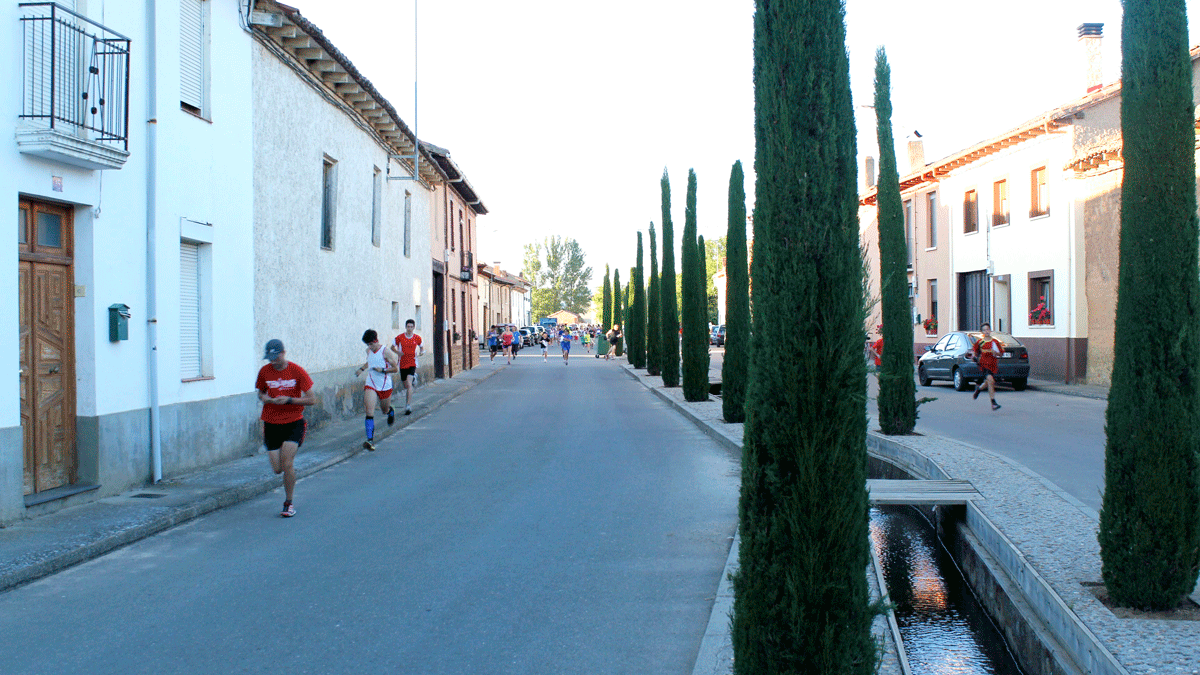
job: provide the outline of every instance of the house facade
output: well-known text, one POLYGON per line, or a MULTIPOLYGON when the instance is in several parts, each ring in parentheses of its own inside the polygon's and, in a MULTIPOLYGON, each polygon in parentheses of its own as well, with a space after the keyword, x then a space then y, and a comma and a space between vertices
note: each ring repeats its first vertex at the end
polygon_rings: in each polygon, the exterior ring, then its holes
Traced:
POLYGON ((432 257, 430 278, 433 290, 433 325, 429 331, 435 377, 443 378, 474 367, 479 364, 479 353, 475 348, 478 332, 475 320, 478 311, 479 285, 476 275, 477 217, 487 213, 487 209, 463 172, 450 156, 450 151, 422 141, 422 147, 430 155, 445 178, 435 191, 430 232, 432 257))
MULTIPOLYGON (((1120 82, 1103 86, 1097 79, 1089 79, 1082 97, 939 161, 914 165, 900 180, 912 259, 909 274, 915 348, 918 355, 948 330, 974 330, 985 320, 996 330, 1011 333, 1029 348, 1032 378, 1107 385, 1111 376, 1119 262, 1121 163, 1120 82), (923 318, 936 317, 939 330, 926 331, 923 318), (940 238, 934 247, 921 233, 936 232, 940 238), (936 212, 939 229, 932 230, 928 214, 936 212)), ((873 298, 879 297, 875 187, 871 185, 860 198, 860 239, 869 261, 869 284, 873 298)), ((1080 26, 1080 41, 1086 45, 1101 38, 1098 23, 1080 26)), ((1200 93, 1200 48, 1192 48, 1193 90, 1200 93)), ((869 333, 879 321, 879 307, 874 305, 865 330, 869 333)), ((1086 69, 1095 78, 1099 67, 1086 69)))
POLYGON ((477 267, 479 283, 478 287, 479 293, 478 304, 480 308, 477 335, 485 336, 492 325, 514 324, 519 327, 529 325, 527 301, 529 286, 520 276, 511 274, 500 268, 499 263, 488 265, 480 263, 477 267))
POLYGON ((0 192, 17 204, 17 254, 0 265, 0 302, 11 328, 0 332, 0 351, 19 356, 20 371, 0 373, 0 523, 34 516, 218 461, 233 447, 246 447, 253 420, 237 417, 255 362, 252 304, 244 290, 253 284, 250 38, 240 3, 191 0, 157 5, 153 17, 146 16, 146 3, 89 3, 61 0, 56 3, 5 3, 0 10, 0 51, 11 66, 0 74, 1 103, 16 139, 0 151, 0 192))
MULTIPOLYGON (((305 367, 313 378, 318 401, 306 414, 311 427, 359 413, 362 405, 362 381, 353 372, 364 360, 363 331, 373 328, 387 345, 410 318, 427 340, 433 332, 436 301, 431 279, 429 230, 444 177, 427 151, 414 162, 415 136, 384 97, 316 27, 292 7, 260 0, 255 10, 275 20, 253 26, 254 214, 254 344, 260 352, 267 339, 282 339, 292 360, 305 367)), ((418 382, 434 375, 434 356, 428 351, 418 362, 418 382)))

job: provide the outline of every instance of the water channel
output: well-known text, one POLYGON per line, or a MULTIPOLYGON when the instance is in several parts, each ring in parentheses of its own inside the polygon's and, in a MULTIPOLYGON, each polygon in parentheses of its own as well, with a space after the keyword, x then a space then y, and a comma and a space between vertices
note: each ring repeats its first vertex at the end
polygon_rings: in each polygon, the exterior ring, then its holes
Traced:
POLYGON ((908 506, 884 506, 871 508, 870 519, 871 538, 892 601, 912 675, 1020 675, 1021 671, 998 630, 968 587, 953 559, 939 540, 930 522, 917 510, 908 506))

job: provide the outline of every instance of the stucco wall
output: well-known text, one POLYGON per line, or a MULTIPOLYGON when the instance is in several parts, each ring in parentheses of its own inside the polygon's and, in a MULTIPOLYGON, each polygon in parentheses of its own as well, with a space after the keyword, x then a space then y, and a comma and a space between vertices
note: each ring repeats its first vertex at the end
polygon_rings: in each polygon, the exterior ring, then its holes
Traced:
MULTIPOLYGON (((264 46, 254 45, 255 225, 256 236, 254 294, 256 351, 270 338, 282 338, 292 359, 313 373, 347 367, 365 360, 362 331, 372 327, 387 341, 403 330, 404 320, 421 315, 423 327, 432 325, 430 227, 432 192, 421 184, 410 181, 382 181, 382 238, 378 248, 371 243, 372 184, 375 167, 387 171, 387 150, 344 111, 318 93, 264 46), (322 171, 325 158, 336 161, 336 223, 332 250, 321 249, 322 171), (405 190, 411 194, 412 220, 410 256, 403 253, 405 190), (392 323, 392 303, 398 303, 399 327, 392 323)), ((432 338, 424 328, 427 354, 422 360, 432 359, 432 338)), ((393 162, 392 175, 402 174, 393 162)))

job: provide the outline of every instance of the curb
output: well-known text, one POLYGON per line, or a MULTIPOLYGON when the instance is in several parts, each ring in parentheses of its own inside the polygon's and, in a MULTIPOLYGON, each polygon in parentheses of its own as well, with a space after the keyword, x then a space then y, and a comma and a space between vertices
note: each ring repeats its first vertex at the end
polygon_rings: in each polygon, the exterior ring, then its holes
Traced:
MULTIPOLYGON (((201 497, 195 502, 176 507, 139 525, 107 535, 66 552, 57 554, 10 572, 0 573, 0 593, 61 571, 204 515, 254 498, 280 487, 279 479, 273 475, 201 497)), ((500 372, 498 367, 477 380, 461 385, 437 401, 405 417, 404 422, 387 431, 379 440, 385 439, 430 414, 449 402, 500 372)), ((339 452, 331 452, 330 456, 312 465, 296 470, 297 481, 347 460, 365 451, 361 446, 339 452)), ((152 485, 140 489, 153 489, 152 485)))

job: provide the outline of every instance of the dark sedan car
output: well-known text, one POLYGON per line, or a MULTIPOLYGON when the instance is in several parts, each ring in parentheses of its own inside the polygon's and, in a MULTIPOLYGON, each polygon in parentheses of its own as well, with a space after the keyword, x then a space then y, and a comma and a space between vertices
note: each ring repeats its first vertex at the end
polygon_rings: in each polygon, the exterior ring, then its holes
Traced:
MULTIPOLYGON (((929 386, 933 380, 950 380, 957 391, 966 391, 972 383, 983 379, 984 373, 974 359, 973 347, 983 337, 981 332, 952 332, 944 336, 932 347, 926 347, 926 352, 918 361, 918 379, 922 386, 929 386)), ((1005 333, 992 332, 991 336, 1000 341, 1004 351, 998 360, 999 364, 996 380, 1010 383, 1014 390, 1021 391, 1026 388, 1030 368, 1027 348, 1015 338, 1005 333)))
POLYGON ((721 347, 724 347, 725 343, 725 326, 724 324, 712 327, 710 335, 710 345, 721 347))

